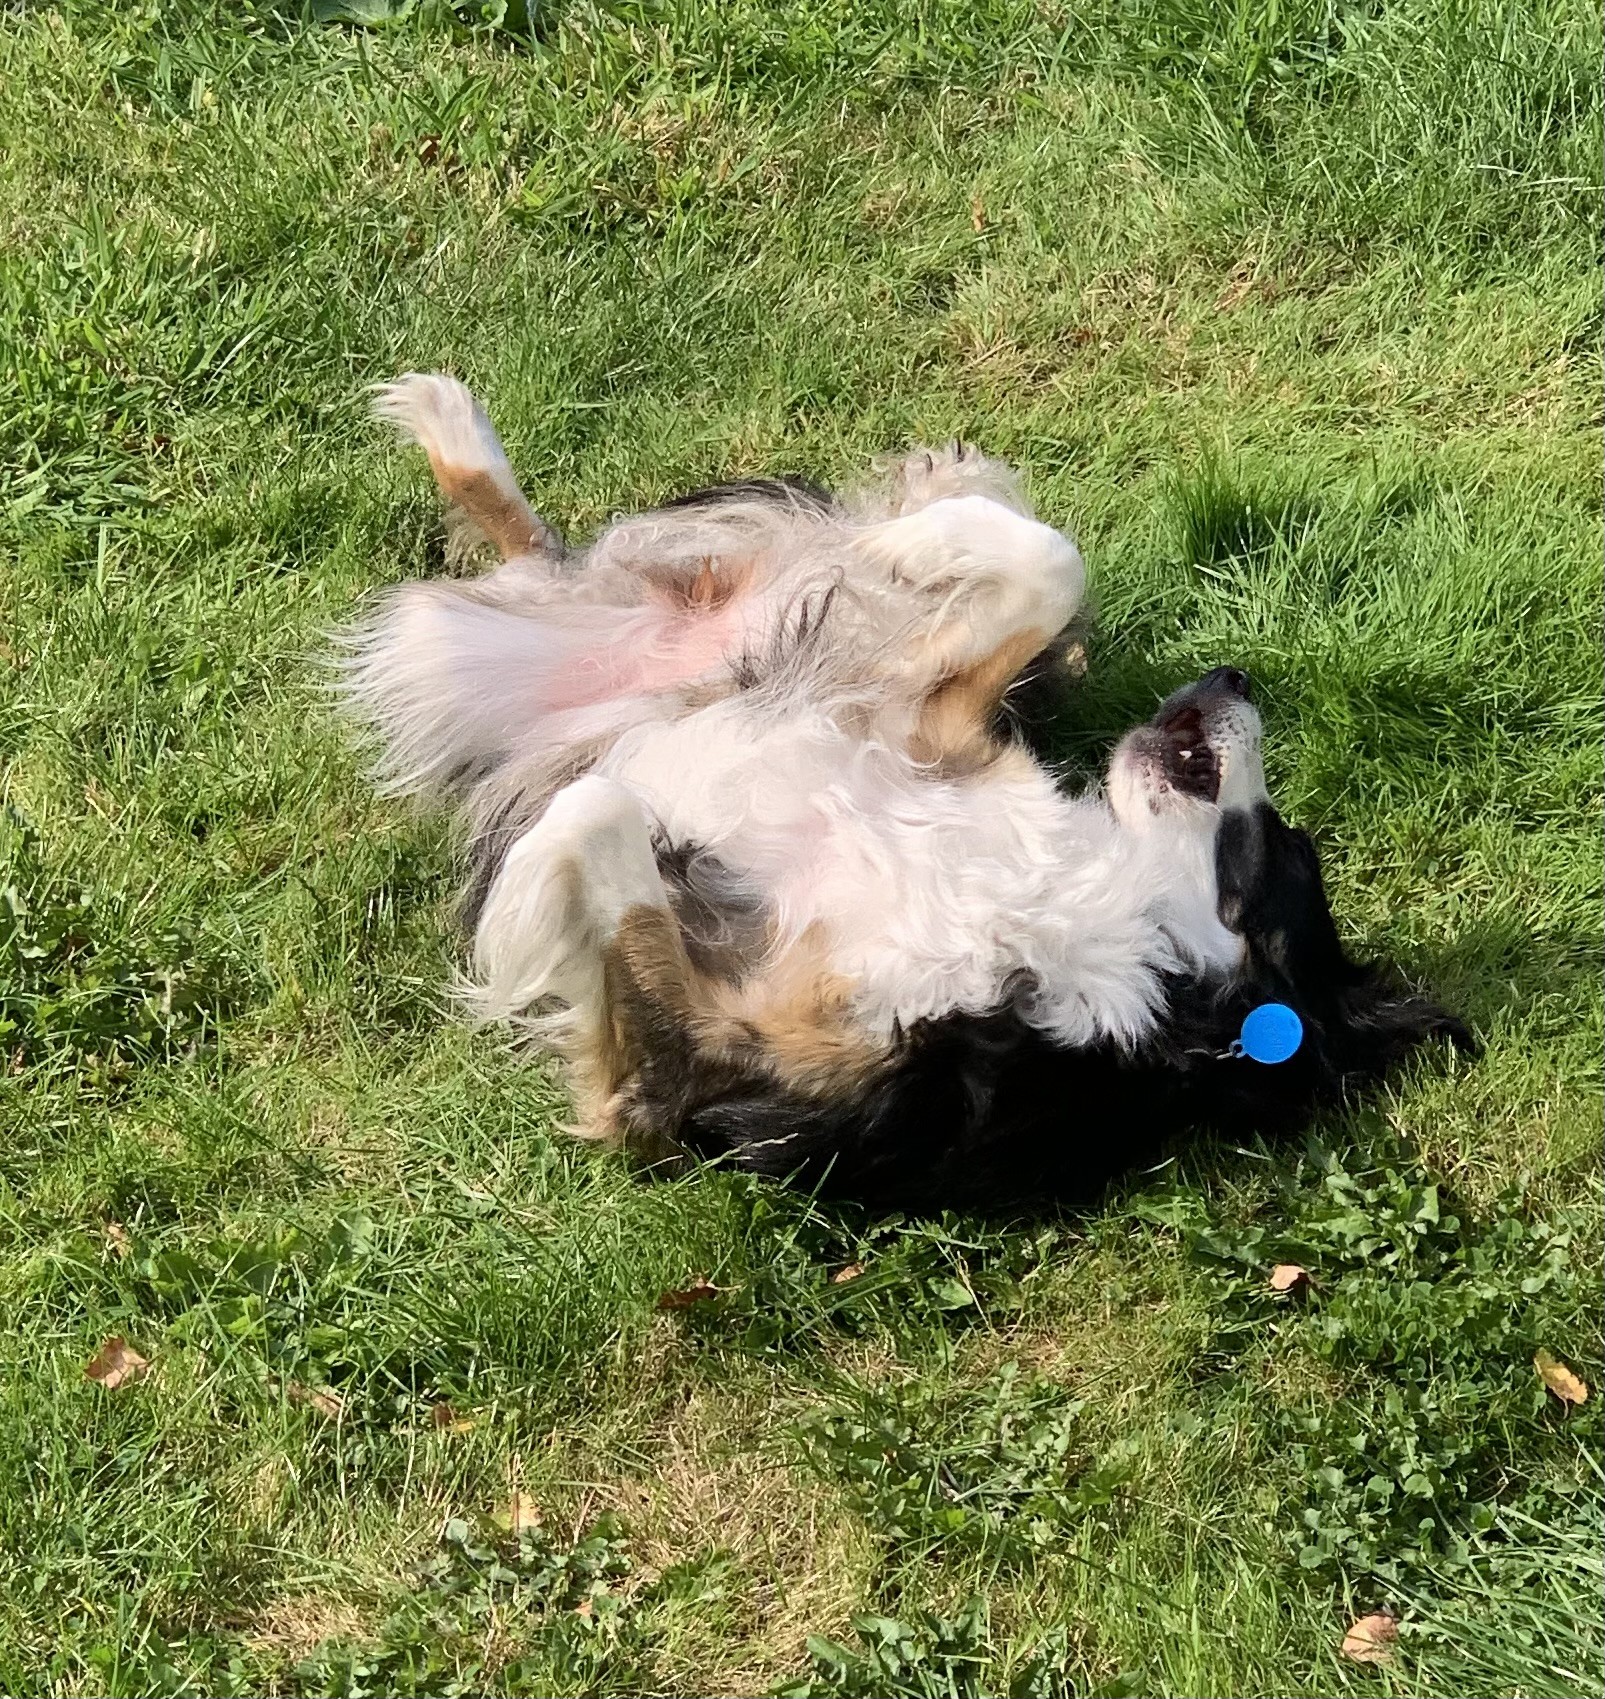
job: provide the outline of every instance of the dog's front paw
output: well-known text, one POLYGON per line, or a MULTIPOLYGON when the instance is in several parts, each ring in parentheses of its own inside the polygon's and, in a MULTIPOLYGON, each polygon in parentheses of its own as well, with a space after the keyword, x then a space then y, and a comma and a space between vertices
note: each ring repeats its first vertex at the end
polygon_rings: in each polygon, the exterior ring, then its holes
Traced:
POLYGON ((893 472, 890 507, 894 517, 911 513, 940 500, 959 495, 983 495, 999 501, 1028 517, 1032 515, 1013 470, 1002 463, 988 458, 976 446, 955 440, 942 448, 916 448, 893 472))

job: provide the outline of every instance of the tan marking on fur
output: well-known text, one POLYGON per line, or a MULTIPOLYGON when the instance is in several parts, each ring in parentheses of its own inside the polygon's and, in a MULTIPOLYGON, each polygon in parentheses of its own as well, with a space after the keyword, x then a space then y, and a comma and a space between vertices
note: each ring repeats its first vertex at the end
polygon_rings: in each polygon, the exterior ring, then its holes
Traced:
MULTIPOLYGON (((563 1022, 548 1032, 544 1039, 567 1063, 570 1094, 574 1101, 575 1119, 562 1129, 582 1139, 612 1144, 619 1141, 615 1103, 621 1088, 636 1064, 639 1050, 632 1042, 623 993, 627 986, 611 943, 597 936, 590 941, 601 955, 603 990, 598 1003, 573 1004, 563 1022)), ((578 858, 569 854, 553 865, 554 898, 562 904, 565 931, 585 910, 585 867, 578 858)))
POLYGON ((505 560, 532 553, 556 553, 558 546, 555 534, 517 493, 510 493, 492 474, 479 470, 464 470, 430 456, 431 466, 441 491, 493 545, 505 560))
POLYGON ((574 1072, 580 1135, 609 1142, 639 1144, 640 1129, 629 1124, 630 1085, 652 1045, 685 1044, 681 1070, 692 1094, 687 1111, 717 1091, 721 1075, 734 1079, 760 1069, 782 1085, 801 1092, 838 1094, 869 1078, 888 1058, 889 1046, 862 1033, 852 1019, 847 983, 828 970, 823 937, 813 930, 756 975, 736 987, 698 972, 691 962, 671 911, 643 904, 625 912, 615 937, 604 946, 604 1009, 577 1031, 567 1053, 574 1072))
POLYGON ((762 971, 734 985, 698 973, 689 961, 677 926, 668 911, 642 907, 625 915, 614 947, 635 985, 682 1025, 702 1056, 709 1061, 763 1065, 783 1083, 806 1091, 840 1086, 884 1059, 885 1045, 867 1039, 851 1022, 848 982, 829 971, 823 934, 814 927, 762 971))
POLYGON ((640 1031, 639 1004, 642 997, 664 1009, 677 1033, 689 1027, 690 987, 695 976, 670 911, 642 904, 625 912, 613 939, 602 944, 603 990, 600 1010, 582 1012, 582 1020, 562 1048, 570 1070, 578 1136, 615 1146, 623 1144, 631 1130, 626 1124, 627 1089, 643 1060, 647 1035, 640 1031))
POLYGON ((728 599, 730 590, 722 586, 711 559, 705 561, 687 589, 686 599, 688 606, 705 609, 709 609, 728 599))
POLYGON ((1007 690, 1027 664, 1045 647, 1050 633, 1033 628, 1013 635, 988 655, 943 679, 921 703, 909 750, 915 760, 947 776, 973 771, 996 758, 1006 745, 994 736, 990 724, 1007 690))
POLYGON ((753 580, 756 565, 754 561, 706 556, 690 579, 666 573, 647 573, 647 580, 655 592, 669 605, 679 610, 697 614, 714 612, 724 607, 747 589, 753 580))
POLYGON ((627 977, 630 987, 663 1009, 678 1024, 688 1024, 694 1019, 698 976, 686 952, 679 928, 670 909, 638 904, 623 914, 616 935, 608 947, 610 992, 615 990, 611 979, 615 971, 627 977))
POLYGON ((768 1064, 782 1082, 799 1090, 815 1092, 838 1091, 871 1075, 886 1059, 887 1045, 865 1035, 851 1017, 850 982, 830 970, 824 932, 815 925, 764 972, 733 986, 712 986, 723 1015, 757 1032, 768 1064))
POLYGON ((621 997, 621 968, 611 946, 604 950, 604 988, 601 1011, 577 1035, 569 1056, 576 1111, 576 1133, 583 1138, 613 1145, 623 1142, 619 1113, 621 1092, 641 1059, 621 997))

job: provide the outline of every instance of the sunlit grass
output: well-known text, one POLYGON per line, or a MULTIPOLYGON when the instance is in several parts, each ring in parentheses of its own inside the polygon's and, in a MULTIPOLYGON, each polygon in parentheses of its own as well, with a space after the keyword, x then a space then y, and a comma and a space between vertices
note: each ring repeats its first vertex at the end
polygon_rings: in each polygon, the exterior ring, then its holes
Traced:
POLYGON ((1541 1346, 1600 1384, 1599 17, 1579 5, 1139 6, 629 4, 542 13, 539 40, 454 27, 440 4, 364 32, 267 3, 13 9, 0 33, 0 972, 0 1689, 25 1693, 817 1693, 1576 1693, 1600 1688, 1598 1398, 1566 1413, 1531 1369, 1541 1346), (1232 661, 1256 674, 1277 796, 1319 839, 1350 940, 1398 958, 1478 1027, 1480 1061, 1428 1060, 1376 1108, 1328 1123, 1310 1152, 1207 1152, 1051 1229, 863 1222, 718 1175, 650 1186, 563 1140, 558 1082, 449 1019, 453 867, 443 832, 371 797, 323 697, 323 637, 372 587, 441 568, 441 525, 426 475, 364 421, 366 382, 440 365, 483 394, 541 508, 572 532, 702 480, 763 471, 841 479, 912 439, 971 438, 1022 465, 1043 513, 1081 538, 1100 605, 1087 678, 1060 732, 1066 763, 1090 777, 1118 732, 1201 667, 1232 661), (1397 1665, 1378 1674, 1338 1659, 1344 1621, 1381 1604, 1404 1615, 1397 1665), (114 1334, 151 1358, 146 1379, 107 1393, 82 1366, 114 1334), (1264 1286, 1279 1259, 1317 1276, 1302 1308, 1264 1286), (721 1292, 678 1312, 656 1303, 701 1275, 721 1292))

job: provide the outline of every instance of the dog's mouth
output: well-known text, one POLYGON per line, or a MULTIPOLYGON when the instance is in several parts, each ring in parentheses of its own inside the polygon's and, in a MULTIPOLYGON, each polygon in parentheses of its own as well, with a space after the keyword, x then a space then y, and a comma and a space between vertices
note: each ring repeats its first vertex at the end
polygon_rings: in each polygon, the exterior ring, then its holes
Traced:
POLYGON ((1156 720, 1154 726, 1159 735, 1158 759, 1160 771, 1168 788, 1176 793, 1211 803, 1218 801, 1220 785, 1220 761, 1210 741, 1203 711, 1195 705, 1187 705, 1156 720))
POLYGON ((1166 699, 1150 723, 1157 736, 1156 760, 1165 785, 1174 793, 1213 804, 1220 800, 1224 754, 1242 737, 1246 722, 1251 718, 1257 731, 1257 717, 1248 706, 1252 687, 1247 673, 1233 667, 1219 667, 1166 699))
POLYGON ((1245 787, 1256 794, 1263 787, 1258 775, 1259 717, 1249 701, 1251 684, 1245 672, 1222 666, 1171 695, 1147 724, 1137 728, 1123 741, 1111 770, 1111 786, 1118 812, 1126 813, 1125 803, 1144 797, 1149 813, 1167 812, 1167 806, 1181 799, 1213 806, 1243 800, 1234 794, 1245 787), (1234 793, 1223 799, 1223 789, 1234 793))

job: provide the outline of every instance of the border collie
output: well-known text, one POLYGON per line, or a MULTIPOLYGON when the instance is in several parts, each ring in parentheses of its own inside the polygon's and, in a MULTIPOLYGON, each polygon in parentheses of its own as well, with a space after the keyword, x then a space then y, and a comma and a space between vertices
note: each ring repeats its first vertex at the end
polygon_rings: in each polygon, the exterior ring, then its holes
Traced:
POLYGON ((1071 796, 999 715, 1006 693, 1067 628, 1083 603, 1084 566, 1072 542, 1036 519, 1009 470, 964 448, 913 454, 875 488, 842 499, 801 481, 761 480, 705 490, 611 525, 587 549, 572 552, 525 501, 490 422, 466 389, 447 377, 410 375, 380 391, 376 411, 425 449, 441 489, 502 562, 482 577, 402 584, 348 635, 345 701, 374 734, 383 783, 458 814, 468 849, 472 1004, 484 1019, 510 1021, 569 1060, 581 1132, 656 1160, 689 1152, 888 1209, 1003 1208, 1090 1198, 1117 1172, 1154 1160, 1178 1132, 1213 1126, 1239 1135, 1292 1129, 1435 1034, 1471 1046, 1461 1022, 1342 949, 1310 837, 1283 822, 1267 797, 1247 676, 1224 666, 1175 694, 1118 744, 1100 792, 1071 796))

